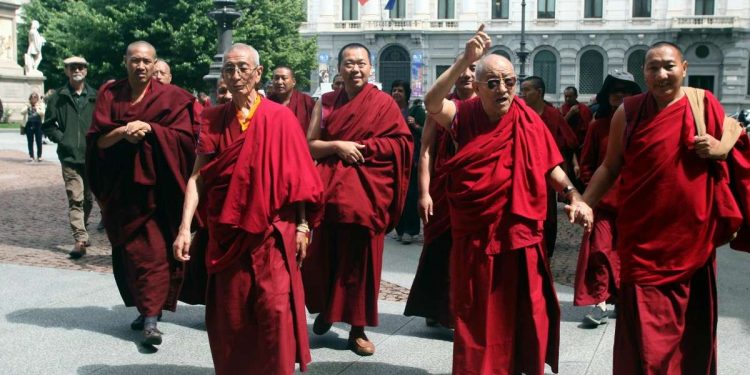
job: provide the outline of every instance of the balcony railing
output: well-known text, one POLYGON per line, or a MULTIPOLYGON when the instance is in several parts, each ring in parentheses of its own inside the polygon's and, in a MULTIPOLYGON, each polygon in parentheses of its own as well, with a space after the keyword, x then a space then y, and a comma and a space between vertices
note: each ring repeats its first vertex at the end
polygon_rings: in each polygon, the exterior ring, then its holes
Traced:
POLYGON ((360 21, 336 21, 338 22, 334 22, 334 29, 339 30, 357 30, 361 29, 361 25, 362 26, 360 21))
POLYGON ((434 29, 438 30, 443 29, 457 29, 458 27, 458 22, 457 20, 449 19, 443 19, 441 20, 435 20, 429 21, 429 25, 430 29, 434 29))
POLYGON ((424 28, 424 22, 420 20, 406 19, 389 19, 387 20, 366 21, 364 27, 369 30, 416 30, 424 28))
POLYGON ((688 17, 677 17, 672 19, 672 28, 686 28, 690 29, 695 28, 733 28, 737 17, 717 16, 690 16, 688 17))

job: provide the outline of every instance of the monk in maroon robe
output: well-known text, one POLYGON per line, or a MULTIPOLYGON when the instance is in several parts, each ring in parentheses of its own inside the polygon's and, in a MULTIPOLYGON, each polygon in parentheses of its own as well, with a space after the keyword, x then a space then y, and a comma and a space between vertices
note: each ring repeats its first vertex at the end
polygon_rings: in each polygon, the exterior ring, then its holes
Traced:
POLYGON ((617 228, 617 250, 621 259, 621 280, 614 352, 614 374, 716 374, 716 335, 717 313, 715 256, 717 246, 727 242, 743 223, 742 213, 729 186, 731 182, 741 182, 742 190, 747 191, 747 171, 742 175, 733 174, 733 179, 745 177, 743 182, 730 180, 726 161, 712 159, 713 151, 724 144, 723 111, 718 101, 707 91, 703 100, 706 135, 697 135, 695 118, 682 87, 687 65, 679 48, 671 43, 661 42, 652 46, 646 53, 644 72, 648 92, 627 98, 613 116, 607 153, 603 163, 595 172, 583 198, 590 204, 596 204, 619 177, 617 228))
POLYGON ((296 90, 296 81, 294 73, 290 67, 284 66, 279 66, 274 69, 272 79, 273 89, 268 98, 273 101, 288 107, 296 116, 305 135, 309 126, 311 114, 315 104, 314 100, 308 95, 296 90))
MULTIPOLYGON (((594 210, 595 219, 591 234, 585 234, 581 243, 576 271, 574 299, 574 306, 592 305, 591 311, 583 318, 583 325, 592 328, 608 322, 607 303, 615 303, 618 292, 620 261, 614 247, 616 235, 615 222, 617 210, 617 197, 616 188, 612 188, 594 210)), ((605 158, 609 137, 611 120, 615 110, 621 105, 625 97, 640 93, 640 88, 628 72, 616 72, 607 76, 602 88, 596 97, 599 104, 595 120, 590 124, 581 155, 580 179, 587 186, 595 171, 605 158)))
MULTIPOLYGON (((418 168, 418 183, 420 194, 418 204, 419 214, 424 224, 424 243, 418 266, 406 305, 404 315, 425 317, 428 326, 435 326, 439 324, 445 327, 453 327, 453 315, 450 310, 450 274, 449 270, 450 250, 452 243, 447 197, 446 193, 447 175, 442 173, 442 167, 455 153, 455 145, 451 133, 443 127, 437 125, 428 117, 423 133, 418 168)), ((454 84, 455 90, 447 99, 451 100, 468 100, 476 95, 473 88, 476 64, 471 64, 462 73, 454 84)))
MULTIPOLYGON (((564 94, 564 103, 559 107, 560 112, 576 136, 579 145, 583 145, 589 124, 593 118, 592 110, 585 104, 577 101, 578 93, 577 89, 573 86, 565 87, 564 94)), ((576 151, 580 156, 580 149, 576 151)))
POLYGON ((292 374, 297 362, 303 372, 310 361, 302 282, 299 268, 305 256, 310 224, 305 220, 321 199, 322 185, 295 116, 289 109, 261 97, 254 88, 263 75, 256 50, 245 44, 235 44, 225 53, 222 74, 232 94, 232 102, 205 109, 196 163, 188 183, 182 221, 174 247, 175 257, 182 261, 191 260, 190 218, 197 208, 207 227, 205 260, 209 275, 206 309, 206 323, 216 374, 292 374))
POLYGON ((127 79, 106 84, 100 89, 91 128, 87 137, 87 168, 92 190, 106 215, 102 218, 111 244, 115 279, 126 306, 136 306, 140 315, 130 326, 136 330, 143 329, 144 343, 155 345, 162 343, 161 333, 156 327, 156 322, 163 309, 174 311, 182 280, 182 266, 172 258, 169 246, 177 233, 186 182, 195 159, 191 115, 193 97, 187 91, 151 79, 156 55, 154 47, 145 42, 135 42, 128 46, 125 58, 128 75, 127 79))
MULTIPOLYGON (((575 154, 578 144, 574 133, 567 124, 561 114, 550 104, 543 99, 546 92, 545 83, 539 76, 529 76, 522 82, 521 89, 525 103, 533 109, 541 118, 551 133, 564 159, 563 170, 569 174, 574 175, 578 167, 577 158, 575 154)), ((555 248, 557 231, 557 197, 554 190, 550 185, 547 195, 548 202, 547 215, 545 222, 545 247, 548 257, 552 257, 555 248)))
POLYGON ((376 349, 364 333, 364 326, 378 326, 378 300, 385 233, 393 229, 403 209, 409 180, 413 146, 411 134, 398 107, 392 97, 367 82, 372 67, 369 58, 369 52, 362 44, 351 44, 342 48, 338 59, 340 72, 344 80, 344 89, 325 94, 316 105, 308 134, 309 145, 325 187, 324 200, 325 213, 322 224, 315 232, 311 245, 309 263, 303 270, 307 307, 311 313, 319 313, 312 330, 319 335, 328 331, 333 322, 345 322, 351 325, 348 343, 350 349, 360 355, 372 355, 376 349))
POLYGON ((443 99, 458 75, 490 47, 490 40, 481 27, 475 36, 467 42, 464 55, 440 77, 425 98, 427 110, 437 123, 453 130, 458 146, 457 154, 442 167, 448 175, 447 193, 449 202, 453 245, 451 252, 451 294, 455 320, 453 374, 543 374, 547 363, 557 373, 560 312, 543 244, 543 223, 546 217, 547 181, 573 202, 566 209, 572 219, 590 226, 592 214, 560 167, 562 158, 549 131, 536 113, 514 96, 517 79, 511 62, 499 55, 491 54, 481 59, 477 65, 474 87, 478 97, 456 102, 443 99))
MULTIPOLYGON (((171 69, 168 63, 163 60, 157 60, 154 66, 154 70, 153 77, 161 83, 165 85, 171 84, 172 78, 171 69)), ((200 118, 203 107, 198 99, 194 98, 191 114, 193 126, 193 132, 195 141, 197 142, 200 129, 200 118)))

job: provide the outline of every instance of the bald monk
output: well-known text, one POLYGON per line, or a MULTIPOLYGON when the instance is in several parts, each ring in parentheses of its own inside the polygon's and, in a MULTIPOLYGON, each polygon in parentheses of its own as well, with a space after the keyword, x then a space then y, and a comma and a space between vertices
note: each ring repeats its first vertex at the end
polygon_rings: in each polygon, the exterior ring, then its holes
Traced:
MULTIPOLYGON (((728 241, 743 222, 742 214, 727 184, 738 183, 745 191, 743 207, 747 208, 747 180, 729 181, 726 161, 714 160, 715 155, 725 155, 739 135, 739 128, 735 125, 723 126, 724 113, 720 103, 707 90, 703 102, 706 135, 696 135, 696 122, 682 84, 687 72, 687 64, 679 47, 667 42, 658 42, 647 50, 643 69, 648 92, 626 98, 613 116, 606 156, 601 166, 595 171, 583 200, 595 206, 620 176, 618 185, 617 250, 621 259, 621 281, 614 350, 613 374, 716 374, 716 247, 728 241)), ((747 135, 742 135, 741 142, 747 146, 747 135)), ((734 162, 740 157, 732 151, 734 162)))
POLYGON ((289 108, 296 116, 305 135, 310 122, 310 118, 315 102, 309 95, 296 90, 296 81, 294 73, 290 67, 286 66, 278 66, 273 70, 272 81, 273 91, 268 93, 268 98, 273 101, 289 108))
POLYGON ((453 242, 451 253, 451 292, 455 321, 453 374, 544 374, 545 362, 557 373, 560 312, 543 245, 543 222, 546 216, 547 181, 572 202, 566 208, 570 218, 590 227, 593 218, 591 209, 585 204, 560 167, 562 160, 553 138, 537 114, 514 95, 517 78, 511 62, 499 55, 490 54, 477 62, 474 87, 478 97, 462 101, 445 100, 452 84, 467 67, 482 56, 492 43, 481 25, 477 32, 466 44, 464 55, 441 76, 425 97, 426 107, 436 123, 454 131, 459 151, 442 167, 448 175, 447 187, 453 242))
POLYGON ((313 236, 308 264, 303 270, 307 306, 311 313, 318 313, 312 331, 319 335, 326 333, 334 322, 345 322, 351 325, 348 347, 358 355, 372 355, 376 348, 367 338, 363 326, 378 326, 378 300, 385 234, 394 228, 404 205, 409 179, 413 147, 411 133, 397 105, 390 96, 367 82, 372 68, 369 51, 364 45, 353 43, 342 48, 338 56, 339 70, 344 80, 344 89, 324 94, 316 104, 308 135, 309 146, 325 188, 324 196, 325 214, 322 223, 313 236))
POLYGON ((152 78, 156 56, 153 46, 142 40, 128 45, 124 59, 129 78, 106 84, 99 90, 95 111, 87 139, 87 169, 92 191, 106 214, 103 221, 112 249, 114 275, 121 295, 126 306, 136 306, 140 315, 130 326, 135 330, 143 329, 144 344, 157 345, 162 342, 161 332, 157 328, 157 320, 163 310, 174 311, 182 280, 180 264, 173 259, 169 247, 177 233, 186 182, 195 158, 191 117, 193 98, 191 94, 175 86, 163 84, 152 78))
MULTIPOLYGON (((451 133, 443 127, 437 125, 428 117, 423 133, 418 168, 418 183, 420 195, 418 203, 419 214, 424 224, 424 243, 418 266, 406 305, 404 315, 425 317, 427 326, 436 326, 453 327, 453 315, 450 310, 450 284, 449 269, 450 249, 452 244, 448 206, 445 188, 447 175, 442 173, 442 167, 455 153, 455 146, 451 133)), ((471 63, 460 75, 454 83, 454 91, 449 95, 448 100, 468 100, 476 95, 473 87, 476 63, 471 63)))
MULTIPOLYGON (((539 115, 550 131, 564 159, 563 168, 568 173, 574 173, 578 168, 577 158, 575 154, 578 146, 575 134, 570 128, 560 113, 550 104, 543 99, 546 92, 544 81, 539 76, 530 76, 523 80, 521 87, 521 93, 526 104, 539 115)), ((557 198, 554 190, 550 185, 547 195, 548 199, 547 216, 545 223, 545 245, 548 257, 552 257, 555 248, 557 232, 557 198)))
POLYGON ((232 95, 229 91, 226 83, 222 76, 220 77, 217 82, 216 94, 217 100, 217 105, 225 104, 232 101, 232 95))
POLYGON ((224 53, 222 75, 232 95, 232 102, 206 109, 203 115, 201 136, 197 150, 198 156, 188 183, 182 221, 174 247, 175 258, 182 261, 190 260, 190 219, 200 204, 200 214, 209 228, 205 262, 210 274, 206 306, 206 323, 216 374, 292 374, 297 362, 303 372, 310 361, 303 292, 299 268, 305 258, 310 224, 306 220, 306 203, 314 208, 321 198, 322 186, 294 114, 287 108, 261 97, 255 89, 263 74, 258 52, 250 46, 237 43, 224 53))
MULTIPOLYGON (((154 66, 153 77, 161 83, 165 85, 171 84, 172 80, 171 68, 167 62, 160 59, 155 62, 154 66)), ((198 99, 193 100, 193 107, 191 113, 193 124, 193 132, 196 143, 199 136, 200 129, 200 125, 199 121, 203 107, 198 99)))
POLYGON ((340 73, 338 73, 333 77, 332 82, 332 89, 334 90, 338 90, 343 88, 344 86, 344 82, 342 77, 340 73))
MULTIPOLYGON (((560 112, 576 136, 578 144, 582 147, 590 123, 593 118, 593 113, 585 103, 581 103, 577 101, 578 95, 578 90, 573 86, 568 86, 563 90, 564 98, 564 103, 559 107, 560 112)), ((580 146, 577 153, 577 155, 580 155, 580 146)))

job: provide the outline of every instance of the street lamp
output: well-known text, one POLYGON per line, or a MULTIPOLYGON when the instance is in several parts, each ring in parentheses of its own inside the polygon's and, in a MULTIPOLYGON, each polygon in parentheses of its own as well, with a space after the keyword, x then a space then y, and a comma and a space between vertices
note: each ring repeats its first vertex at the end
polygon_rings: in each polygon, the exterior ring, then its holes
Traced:
POLYGON ((525 13, 526 1, 522 0, 521 6, 522 6, 521 32, 520 49, 515 53, 518 57, 520 62, 520 70, 519 79, 522 80, 526 77, 525 71, 526 59, 529 54, 525 49, 526 44, 525 39, 525 13))
MULTIPOLYGON (((221 74, 221 69, 223 62, 223 54, 232 44, 233 26, 233 22, 242 15, 233 7, 237 4, 235 0, 213 0, 215 10, 208 13, 208 16, 215 20, 217 24, 218 38, 217 53, 214 57, 209 69, 209 73, 202 78, 208 83, 210 88, 215 88, 218 80, 221 74)), ((215 101, 215 90, 210 90, 212 99, 215 101)))

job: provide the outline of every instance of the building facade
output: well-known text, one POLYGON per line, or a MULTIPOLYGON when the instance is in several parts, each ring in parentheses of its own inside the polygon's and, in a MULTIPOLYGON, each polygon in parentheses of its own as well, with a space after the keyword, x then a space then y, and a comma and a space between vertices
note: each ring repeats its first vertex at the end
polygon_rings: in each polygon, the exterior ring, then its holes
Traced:
MULTIPOLYGON (((585 101, 598 91, 607 73, 616 70, 630 71, 643 84, 642 63, 647 47, 657 41, 669 41, 682 47, 689 65, 686 84, 709 89, 719 97, 729 113, 750 106, 750 0, 526 0, 525 5, 525 51, 529 53, 523 70, 526 75, 542 76, 547 86, 547 101, 561 103, 564 87, 576 86, 585 101)), ((383 10, 387 0, 369 0, 363 6, 356 0, 307 0, 307 21, 299 30, 304 36, 317 37, 320 64, 318 76, 313 79, 313 88, 335 74, 339 50, 348 43, 359 42, 370 48, 375 78, 387 90, 394 79, 411 79, 414 96, 421 96, 452 62, 481 22, 493 40, 491 51, 510 58, 520 75, 522 69, 517 52, 521 49, 522 0, 397 0, 393 10, 383 10)))

